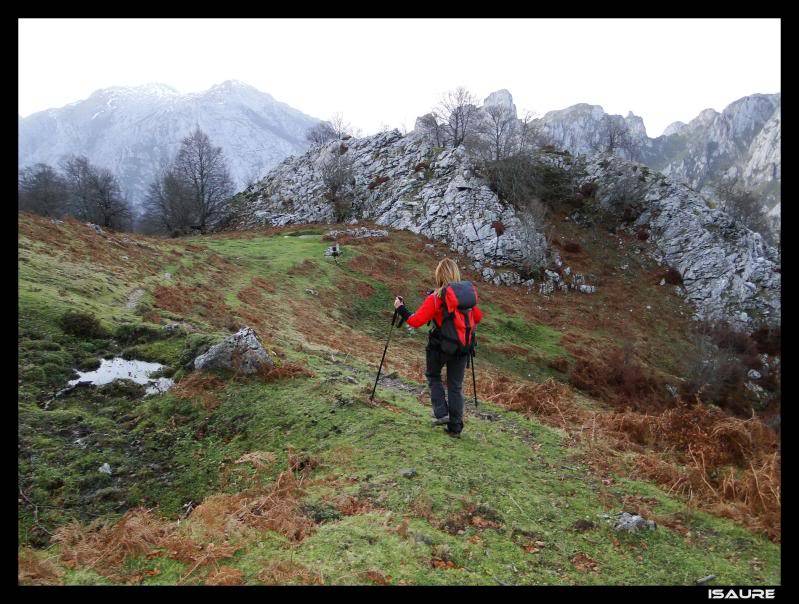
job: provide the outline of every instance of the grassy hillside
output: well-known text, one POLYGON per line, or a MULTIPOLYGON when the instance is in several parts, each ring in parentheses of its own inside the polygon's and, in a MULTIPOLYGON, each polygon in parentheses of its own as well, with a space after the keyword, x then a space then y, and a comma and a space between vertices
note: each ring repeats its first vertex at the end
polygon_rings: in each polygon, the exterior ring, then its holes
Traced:
POLYGON ((704 406, 674 409, 664 385, 680 381, 681 362, 694 348, 688 309, 670 287, 658 286, 661 271, 636 251, 643 242, 563 226, 555 238, 570 266, 599 280, 599 293, 545 295, 478 283, 485 319, 477 361, 479 407, 468 401, 463 439, 454 440, 432 427, 423 374, 425 330, 395 332, 375 405, 367 400, 388 330, 394 294, 403 294, 411 307, 419 305, 444 247, 400 231, 385 239, 344 241, 345 256, 337 264, 323 256, 325 227, 311 226, 168 240, 94 231, 78 221, 59 222, 19 215, 19 496, 20 581, 25 583, 240 584, 688 584, 713 573, 718 584, 779 584, 779 494, 750 460, 779 463, 775 445, 760 427, 704 406), (196 373, 185 368, 198 352, 244 324, 255 329, 279 367, 259 377, 196 373), (177 385, 166 394, 144 397, 142 389, 127 381, 53 397, 78 368, 96 368, 99 359, 114 356, 165 363, 177 385), (614 532, 613 520, 624 509, 658 521, 657 530, 628 534, 614 532), (744 458, 723 454, 743 437, 759 444, 744 458), (625 380, 609 375, 612 360, 625 351, 625 380), (98 320, 64 322, 67 312, 81 312, 98 320), (703 456, 701 475, 687 453, 703 456), (97 470, 104 462, 112 466, 111 476, 97 470))

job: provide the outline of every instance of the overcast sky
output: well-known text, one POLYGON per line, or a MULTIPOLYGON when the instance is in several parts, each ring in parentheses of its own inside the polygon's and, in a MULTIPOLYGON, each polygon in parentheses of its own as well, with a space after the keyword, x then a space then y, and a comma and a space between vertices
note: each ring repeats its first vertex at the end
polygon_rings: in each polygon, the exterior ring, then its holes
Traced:
POLYGON ((200 91, 228 79, 239 79, 312 116, 326 118, 337 111, 367 134, 384 125, 412 128, 416 117, 428 111, 447 90, 463 84, 480 98, 501 87, 510 90, 518 108, 540 114, 581 102, 601 105, 608 112, 626 115, 629 110, 643 117, 649 136, 658 136, 671 121, 689 121, 707 106, 719 110, 743 95, 780 92, 780 23, 778 19, 679 20, 675 19, 394 20, 128 19, 23 19, 19 21, 19 113, 23 116, 83 99, 99 88, 161 82, 184 92, 200 91))

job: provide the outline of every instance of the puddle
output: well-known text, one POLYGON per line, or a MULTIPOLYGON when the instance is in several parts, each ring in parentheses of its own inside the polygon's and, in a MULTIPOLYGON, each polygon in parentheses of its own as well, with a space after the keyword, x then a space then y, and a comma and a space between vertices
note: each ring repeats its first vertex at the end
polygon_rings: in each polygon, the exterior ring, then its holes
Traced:
POLYGON ((86 372, 77 371, 79 377, 67 383, 66 391, 81 385, 91 385, 98 386, 110 383, 118 379, 128 379, 138 384, 147 385, 146 391, 147 395, 162 393, 169 389, 174 383, 171 379, 164 377, 150 378, 151 375, 163 369, 164 365, 158 363, 123 359, 119 357, 111 359, 103 359, 100 366, 97 370, 86 372))

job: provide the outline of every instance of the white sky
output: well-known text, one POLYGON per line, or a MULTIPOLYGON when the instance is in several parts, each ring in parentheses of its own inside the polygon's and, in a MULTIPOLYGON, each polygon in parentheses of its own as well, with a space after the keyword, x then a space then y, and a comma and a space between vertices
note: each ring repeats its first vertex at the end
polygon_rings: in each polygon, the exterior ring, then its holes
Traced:
POLYGON ((643 117, 649 136, 658 136, 671 121, 688 121, 709 106, 719 111, 743 95, 780 92, 780 21, 776 19, 524 19, 414 20, 146 19, 20 19, 19 24, 19 112, 22 116, 82 99, 99 88, 161 82, 184 92, 200 91, 228 79, 239 79, 310 115, 324 119, 337 112, 368 134, 383 125, 412 128, 416 117, 428 111, 447 90, 463 84, 481 99, 494 90, 508 88, 518 108, 540 114, 581 102, 601 105, 607 112, 625 115, 630 110, 643 117))

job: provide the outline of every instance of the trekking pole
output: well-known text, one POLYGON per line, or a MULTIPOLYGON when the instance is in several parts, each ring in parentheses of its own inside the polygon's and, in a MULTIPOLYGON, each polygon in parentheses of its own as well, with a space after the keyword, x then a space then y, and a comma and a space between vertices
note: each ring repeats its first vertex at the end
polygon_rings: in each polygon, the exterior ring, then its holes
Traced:
POLYGON ((473 384, 474 394, 475 406, 477 409, 478 401, 476 387, 476 380, 474 362, 474 357, 475 355, 473 347, 470 352, 471 356, 471 362, 473 378, 473 384))
MULTIPOLYGON (((377 375, 372 392, 369 398, 370 402, 373 401, 379 379, 386 354, 387 350, 396 321, 398 317, 398 311, 399 310, 395 309, 391 321, 391 325, 389 333, 384 350, 379 367, 377 375)), ((403 320, 401 316, 399 322, 396 326, 398 327, 402 324, 403 320)))

